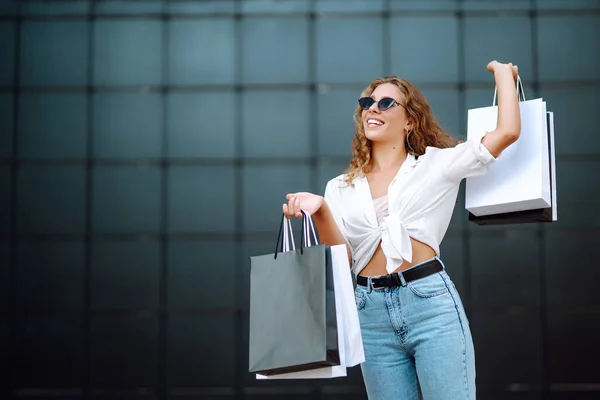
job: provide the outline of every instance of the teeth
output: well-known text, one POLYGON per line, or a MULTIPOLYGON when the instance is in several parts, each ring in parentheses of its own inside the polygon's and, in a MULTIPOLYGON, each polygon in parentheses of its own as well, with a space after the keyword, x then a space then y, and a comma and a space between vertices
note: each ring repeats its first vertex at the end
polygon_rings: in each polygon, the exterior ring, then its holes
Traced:
POLYGON ((382 124, 384 123, 380 121, 375 119, 368 119, 367 123, 370 124, 384 125, 382 124))

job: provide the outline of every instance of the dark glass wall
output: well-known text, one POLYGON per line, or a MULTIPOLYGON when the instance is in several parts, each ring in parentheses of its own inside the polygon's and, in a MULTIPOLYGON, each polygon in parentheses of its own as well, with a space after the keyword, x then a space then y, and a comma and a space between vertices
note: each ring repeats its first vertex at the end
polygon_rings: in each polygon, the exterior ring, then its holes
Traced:
POLYGON ((354 103, 361 90, 374 78, 392 73, 413 81, 423 90, 443 126, 456 137, 465 137, 467 109, 492 104, 493 80, 485 65, 492 59, 519 64, 527 98, 543 97, 555 114, 558 175, 559 222, 555 224, 480 228, 467 221, 462 192, 441 253, 468 309, 476 347, 480 399, 590 399, 600 397, 600 352, 596 344, 600 331, 600 304, 596 292, 599 279, 600 197, 600 2, 595 0, 367 0, 4 1, 0 8, 0 398, 39 399, 365 399, 360 369, 352 369, 347 380, 261 383, 247 373, 249 256, 273 251, 284 195, 289 191, 323 191, 327 180, 343 171, 349 158, 354 103))

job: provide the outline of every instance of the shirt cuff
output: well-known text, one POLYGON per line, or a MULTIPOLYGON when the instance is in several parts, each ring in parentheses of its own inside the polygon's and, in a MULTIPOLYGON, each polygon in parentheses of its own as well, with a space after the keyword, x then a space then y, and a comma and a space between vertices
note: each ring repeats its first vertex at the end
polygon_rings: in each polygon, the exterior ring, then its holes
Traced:
POLYGON ((477 149, 473 149, 476 151, 479 161, 483 164, 486 165, 497 159, 491 154, 487 148, 482 142, 483 137, 481 139, 473 141, 473 146, 477 146, 477 149))

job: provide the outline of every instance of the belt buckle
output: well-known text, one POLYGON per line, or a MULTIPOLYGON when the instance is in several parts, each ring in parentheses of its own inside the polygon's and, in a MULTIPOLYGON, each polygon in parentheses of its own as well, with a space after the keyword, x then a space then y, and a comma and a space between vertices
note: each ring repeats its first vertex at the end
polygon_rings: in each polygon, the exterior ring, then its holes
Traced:
POLYGON ((385 288, 385 286, 376 287, 374 282, 375 282, 373 278, 370 279, 371 285, 372 290, 380 290, 385 288))

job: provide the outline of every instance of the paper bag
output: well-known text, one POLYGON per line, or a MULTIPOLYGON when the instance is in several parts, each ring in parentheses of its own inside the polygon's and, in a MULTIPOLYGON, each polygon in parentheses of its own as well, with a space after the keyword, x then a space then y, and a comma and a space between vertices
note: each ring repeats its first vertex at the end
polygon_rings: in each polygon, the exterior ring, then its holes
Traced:
POLYGON ((283 217, 278 242, 284 229, 283 251, 272 254, 251 257, 249 347, 249 372, 269 375, 308 370, 327 366, 340 365, 339 344, 331 257, 329 248, 323 245, 303 246, 298 250, 287 251, 286 244, 293 243, 293 238, 289 242, 287 233, 291 234, 290 221, 283 217))
MULTIPOLYGON (((517 87, 519 92, 519 102, 521 118, 521 134, 517 141, 504 150, 486 174, 467 178, 466 183, 465 207, 469 212, 469 220, 479 225, 491 225, 557 221, 556 194, 556 181, 553 113, 546 110, 546 104, 542 98, 526 101, 519 78, 517 87)), ((498 106, 492 106, 468 110, 468 138, 481 139, 486 132, 496 129, 498 106)))
MULTIPOLYGON (((354 296, 354 287, 345 244, 330 247, 332 264, 337 323, 338 341, 340 360, 340 365, 320 368, 311 370, 266 376, 257 374, 257 379, 310 379, 343 377, 347 375, 347 368, 355 366, 365 361, 359 319, 354 296)), ((309 229, 314 229, 311 220, 309 229)), ((304 231, 304 237, 310 236, 304 231)))

